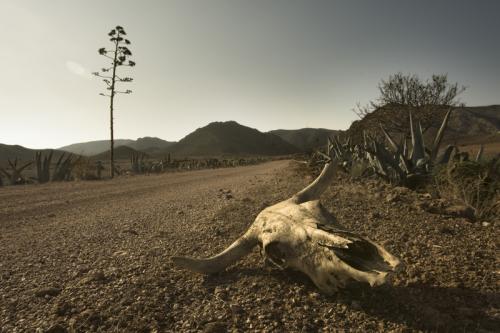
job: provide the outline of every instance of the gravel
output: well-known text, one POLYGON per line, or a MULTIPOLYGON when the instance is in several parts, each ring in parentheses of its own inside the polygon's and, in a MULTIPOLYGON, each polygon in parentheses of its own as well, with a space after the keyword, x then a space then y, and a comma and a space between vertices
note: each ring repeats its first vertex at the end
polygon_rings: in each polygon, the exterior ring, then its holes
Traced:
POLYGON ((422 208, 421 202, 431 200, 427 196, 373 181, 353 182, 340 178, 329 188, 322 201, 345 227, 382 244, 405 263, 405 267, 386 285, 376 288, 355 284, 333 296, 321 295, 304 274, 287 270, 281 271, 264 263, 257 250, 221 274, 206 276, 178 269, 172 265, 170 258, 175 255, 210 256, 222 250, 245 231, 262 208, 289 197, 312 180, 295 163, 287 161, 278 161, 255 166, 146 176, 124 177, 109 181, 60 183, 0 188, 0 332, 225 332, 229 331, 322 332, 344 331, 365 332, 416 332, 423 331, 496 332, 500 327, 498 264, 496 257, 498 221, 470 223, 466 218, 433 214, 422 208))

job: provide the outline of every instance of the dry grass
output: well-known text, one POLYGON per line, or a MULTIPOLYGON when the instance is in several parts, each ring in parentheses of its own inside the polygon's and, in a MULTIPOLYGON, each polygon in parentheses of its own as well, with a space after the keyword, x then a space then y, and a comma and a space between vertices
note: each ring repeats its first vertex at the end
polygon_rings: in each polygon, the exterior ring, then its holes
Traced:
POLYGON ((434 180, 438 194, 442 198, 468 206, 474 209, 476 219, 490 220, 496 217, 500 216, 500 160, 497 158, 484 161, 476 162, 472 161, 454 162, 446 166, 436 168, 434 172, 434 180))

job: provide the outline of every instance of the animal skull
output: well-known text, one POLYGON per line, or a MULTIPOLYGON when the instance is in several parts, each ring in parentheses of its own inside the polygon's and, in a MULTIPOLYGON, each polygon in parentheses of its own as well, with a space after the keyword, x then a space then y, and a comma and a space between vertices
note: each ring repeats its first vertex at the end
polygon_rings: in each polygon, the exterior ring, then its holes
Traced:
POLYGON ((294 268, 307 274, 318 288, 324 293, 331 294, 343 287, 351 280, 367 282, 372 286, 384 284, 388 273, 393 271, 400 265, 400 261, 379 245, 367 239, 342 229, 335 221, 332 215, 320 205, 319 198, 336 174, 337 162, 333 161, 326 164, 319 177, 307 187, 289 199, 264 209, 257 217, 246 233, 218 255, 205 259, 196 259, 174 256, 173 261, 176 265, 196 272, 208 274, 221 271, 250 252, 256 245, 260 245, 263 256, 280 268, 294 268))

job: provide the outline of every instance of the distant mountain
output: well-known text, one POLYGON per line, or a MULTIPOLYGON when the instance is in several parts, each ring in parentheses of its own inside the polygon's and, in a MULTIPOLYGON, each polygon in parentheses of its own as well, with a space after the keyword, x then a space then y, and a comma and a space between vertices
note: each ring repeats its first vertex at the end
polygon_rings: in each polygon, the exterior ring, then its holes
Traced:
POLYGON ((126 145, 136 150, 144 152, 153 154, 162 152, 169 147, 175 144, 177 142, 171 142, 167 141, 154 137, 142 137, 144 138, 139 138, 135 141, 126 145))
POLYGON ((463 140, 469 137, 473 137, 498 134, 500 130, 500 105, 492 105, 490 106, 464 107, 457 108, 452 112, 446 133, 445 140, 450 141, 454 140, 459 141, 463 140))
POLYGON ((282 129, 270 131, 269 133, 276 135, 282 138, 282 139, 298 148, 302 151, 309 151, 317 148, 327 143, 327 138, 334 136, 338 134, 343 131, 320 128, 301 128, 303 129, 291 130, 282 130, 282 129))
POLYGON ((298 148, 280 138, 280 137, 271 133, 263 133, 255 129, 241 125, 234 121, 229 121, 225 122, 214 122, 204 127, 198 129, 185 137, 176 144, 166 149, 175 155, 182 156, 218 156, 222 155, 229 156, 260 155, 283 155, 299 152, 298 148))
MULTIPOLYGON (((122 146, 128 146, 136 150, 147 152, 155 152, 164 150, 175 143, 153 137, 144 137, 136 140, 124 139, 119 139, 115 140, 114 145, 115 148, 122 146)), ((110 148, 110 144, 109 140, 97 140, 99 141, 94 141, 72 144, 58 149, 86 156, 93 156, 108 151, 110 148)))
MULTIPOLYGON (((67 151, 85 156, 91 156, 99 154, 106 151, 110 149, 110 140, 99 140, 97 141, 92 141, 80 143, 73 144, 59 148, 59 150, 67 151)), ((135 140, 125 139, 115 139, 114 144, 115 148, 120 146, 133 144, 135 140)))
MULTIPOLYGON (((9 159, 13 160, 17 158, 20 161, 26 162, 29 161, 34 160, 35 154, 38 150, 44 154, 48 154, 52 149, 31 149, 18 145, 12 145, 0 144, 0 166, 7 164, 7 160, 9 159)), ((55 150, 54 149, 53 160, 57 159, 61 154, 66 152, 55 150)))
MULTIPOLYGON (((136 153, 141 154, 145 154, 147 158, 149 156, 143 152, 139 151, 136 150, 128 146, 119 146, 114 149, 114 159, 117 160, 126 160, 130 159, 133 154, 136 153)), ((91 156, 89 157, 93 160, 97 160, 108 161, 110 158, 110 150, 106 151, 96 155, 91 156)))

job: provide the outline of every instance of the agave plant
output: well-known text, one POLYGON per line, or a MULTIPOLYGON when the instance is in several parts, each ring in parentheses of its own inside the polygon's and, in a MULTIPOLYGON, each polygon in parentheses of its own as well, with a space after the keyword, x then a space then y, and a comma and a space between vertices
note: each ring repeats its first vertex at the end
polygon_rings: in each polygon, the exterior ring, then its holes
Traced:
POLYGON ((20 166, 18 166, 18 160, 16 157, 13 162, 9 159, 8 158, 8 162, 10 170, 7 170, 3 168, 0 168, 0 174, 2 174, 10 181, 8 182, 12 185, 16 185, 23 184, 27 181, 26 180, 22 175, 22 173, 26 168, 32 164, 32 162, 27 162, 27 163, 20 166))
POLYGON ((78 157, 75 161, 73 158, 73 155, 69 154, 66 156, 64 152, 59 158, 56 164, 52 177, 52 181, 61 181, 70 180, 71 178, 71 174, 75 164, 79 159, 78 157))
POLYGON ((356 177, 366 176, 370 165, 364 149, 359 145, 353 143, 350 137, 347 137, 343 143, 337 135, 328 139, 328 155, 331 152, 335 159, 340 161, 345 171, 349 173, 351 177, 358 178, 356 177))
POLYGON ((442 155, 438 155, 444 132, 447 126, 452 109, 450 108, 446 114, 439 129, 436 134, 430 147, 426 147, 420 123, 415 124, 410 111, 411 150, 405 137, 398 144, 385 129, 382 125, 380 127, 388 143, 387 146, 365 135, 365 139, 364 148, 367 153, 367 158, 371 166, 377 174, 388 180, 395 182, 401 185, 414 186, 416 181, 421 177, 427 175, 435 164, 447 163, 456 150, 456 146, 448 146, 442 155))
POLYGON ((53 154, 53 151, 50 151, 50 153, 42 158, 42 153, 40 152, 36 152, 35 155, 35 160, 37 172, 37 179, 39 183, 45 183, 49 181, 50 181, 50 167, 53 154))
POLYGON ((145 154, 138 153, 134 152, 131 156, 131 167, 133 172, 136 173, 141 173, 145 171, 145 165, 144 161, 145 157, 145 154))

